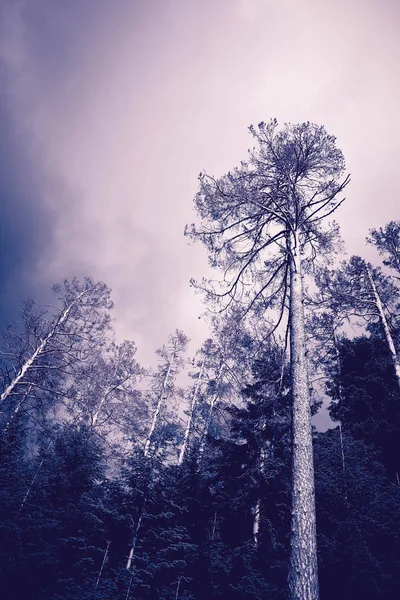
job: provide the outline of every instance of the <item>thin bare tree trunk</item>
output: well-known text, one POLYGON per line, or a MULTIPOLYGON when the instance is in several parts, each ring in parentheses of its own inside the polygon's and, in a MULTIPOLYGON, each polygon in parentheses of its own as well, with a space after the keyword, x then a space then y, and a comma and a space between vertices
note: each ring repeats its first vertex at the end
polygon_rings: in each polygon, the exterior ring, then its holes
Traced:
POLYGON ((8 430, 10 426, 12 421, 17 415, 21 407, 22 406, 29 395, 31 391, 33 386, 29 384, 29 386, 13 411, 6 424, 5 423, 4 432, 5 434, 8 430))
POLYGON ((142 520, 143 516, 144 507, 143 507, 135 528, 134 535, 132 541, 131 547, 126 566, 126 569, 129 570, 131 569, 133 559, 135 551, 142 520))
POLYGON ((259 541, 260 518, 261 506, 261 499, 259 498, 254 508, 253 530, 253 543, 256 549, 257 547, 258 549, 259 541))
POLYGON ((290 356, 293 402, 292 415, 292 504, 291 527, 291 546, 289 580, 289 594, 291 600, 318 600, 319 596, 317 554, 314 473, 310 401, 305 345, 304 317, 301 257, 297 231, 293 236, 290 251, 291 256, 290 271, 290 356))
MULTIPOLYGON (((46 458, 42 458, 41 462, 40 462, 38 467, 35 472, 30 484, 22 501, 18 511, 18 515, 20 514, 29 496, 37 478, 40 471, 44 463, 45 459, 46 458)), ((49 442, 49 443, 46 450, 47 452, 50 448, 52 442, 49 442)))
POLYGON ((44 338, 36 349, 32 354, 25 362, 16 376, 11 382, 0 396, 0 401, 5 400, 12 392, 17 385, 21 383, 25 376, 32 368, 43 353, 51 339, 55 336, 60 327, 65 323, 73 306, 80 300, 80 298, 89 292, 89 290, 84 290, 67 306, 62 311, 48 334, 44 338))
POLYGON ((383 308, 379 293, 373 278, 371 271, 367 265, 365 265, 366 270, 368 277, 373 293, 375 302, 380 318, 389 350, 391 357, 397 380, 397 383, 400 389, 400 366, 399 361, 394 344, 387 321, 383 308))
POLYGON ((175 598, 175 600, 178 600, 179 591, 181 579, 182 579, 182 576, 183 575, 179 576, 177 583, 175 598))
POLYGON ((211 539, 214 540, 216 531, 217 521, 217 511, 215 511, 213 522, 212 532, 211 539))
MULTIPOLYGON (((258 548, 259 542, 260 518, 261 512, 261 499, 259 497, 253 510, 254 517, 253 522, 253 543, 256 549, 258 548)), ((265 467, 266 451, 263 445, 263 440, 261 440, 260 454, 259 459, 259 470, 262 475, 265 467)), ((262 431, 265 431, 266 427, 266 423, 264 419, 262 426, 262 431)))
POLYGON ((218 371, 216 382, 216 391, 211 400, 207 419, 205 428, 203 434, 202 434, 198 452, 198 463, 200 463, 204 453, 206 442, 207 437, 211 423, 212 418, 212 414, 216 403, 219 397, 218 386, 221 380, 222 376, 222 362, 218 371))
POLYGON ((155 413, 154 414, 151 426, 145 443, 144 452, 144 456, 147 456, 150 449, 152 436, 155 430, 161 409, 164 399, 164 393, 167 386, 169 377, 173 364, 175 356, 170 359, 166 373, 164 377, 161 390, 159 396, 155 413))
POLYGON ((97 589, 101 578, 102 572, 106 563, 109 547, 111 542, 109 540, 107 543, 107 546, 104 553, 103 558, 102 564, 100 568, 96 583, 95 588, 96 589, 97 589))
MULTIPOLYGON (((334 325, 332 323, 332 334, 334 346, 336 362, 337 372, 337 378, 338 398, 339 402, 343 403, 343 398, 341 376, 340 351, 338 347, 337 338, 334 325)), ((342 424, 339 419, 339 433, 341 453, 342 462, 342 466, 344 486, 344 495, 346 502, 348 498, 347 487, 346 469, 343 436, 342 431, 342 424)))
POLYGON ((186 426, 185 433, 180 452, 178 460, 178 465, 182 464, 189 440, 190 431, 199 392, 202 382, 205 364, 205 356, 202 361, 195 388, 194 388, 187 425, 186 426))

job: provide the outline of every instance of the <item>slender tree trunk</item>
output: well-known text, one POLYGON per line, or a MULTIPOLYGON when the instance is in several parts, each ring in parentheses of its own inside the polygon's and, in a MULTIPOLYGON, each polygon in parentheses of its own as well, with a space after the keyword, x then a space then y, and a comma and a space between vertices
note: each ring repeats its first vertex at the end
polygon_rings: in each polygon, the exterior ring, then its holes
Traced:
POLYGON ((138 519, 135 529, 132 541, 131 547, 126 566, 126 569, 129 570, 131 569, 133 559, 135 551, 142 520, 143 517, 144 507, 143 507, 138 519))
POLYGON ((25 376, 34 366, 37 361, 43 353, 51 340, 57 333, 59 329, 67 320, 70 312, 73 307, 80 299, 83 296, 89 292, 89 290, 84 290, 67 306, 62 310, 59 316, 53 325, 50 331, 44 338, 35 350, 22 366, 19 372, 0 396, 0 401, 5 400, 13 391, 17 385, 23 382, 25 376))
POLYGON ((95 589, 97 589, 101 578, 102 572, 106 563, 109 547, 111 542, 109 540, 107 543, 107 546, 104 552, 103 559, 98 575, 95 587, 95 589))
MULTIPOLYGON (((334 325, 332 323, 332 335, 334 346, 336 362, 337 372, 337 381, 338 399, 341 404, 343 403, 343 398, 341 377, 341 373, 340 354, 338 346, 336 333, 334 325)), ((345 460, 344 446, 341 421, 339 419, 339 433, 341 453, 342 465, 344 488, 344 495, 346 502, 348 498, 347 489, 346 467, 345 460)))
POLYGON ((253 523, 253 543, 256 549, 257 547, 258 549, 259 541, 260 518, 261 508, 261 500, 259 497, 253 511, 254 516, 253 523))
POLYGON ((169 377, 173 364, 175 355, 170 359, 167 370, 164 377, 162 385, 157 404, 156 410, 154 414, 151 426, 145 443, 144 452, 144 456, 147 456, 150 449, 153 434, 155 430, 164 399, 164 395, 168 382, 169 377))
POLYGON ((187 425, 185 431, 184 440, 183 440, 178 460, 178 465, 182 464, 186 450, 188 445, 191 426, 197 402, 197 399, 201 385, 204 371, 205 361, 205 356, 202 361, 195 388, 194 388, 187 425))
MULTIPOLYGON (((20 514, 29 496, 34 485, 45 460, 43 457, 37 468, 25 494, 18 511, 18 515, 20 514)), ((46 451, 50 450, 51 444, 53 442, 49 442, 48 447, 47 445, 46 451)))
POLYGON ((212 530, 211 539, 214 540, 216 532, 217 520, 217 511, 215 511, 213 522, 212 530))
MULTIPOLYGON (((253 522, 253 543, 256 549, 258 548, 259 542, 260 518, 261 512, 261 498, 259 497, 253 510, 254 517, 253 522)), ((259 470, 261 475, 263 474, 265 466, 266 455, 266 451, 263 444, 263 440, 261 440, 261 443, 259 459, 259 470)), ((262 426, 262 431, 265 431, 266 427, 266 423, 264 419, 262 426)))
POLYGON ((218 371, 216 382, 216 391, 211 400, 209 409, 206 423, 201 439, 198 452, 198 458, 197 462, 200 463, 204 453, 207 437, 211 423, 213 411, 219 397, 219 393, 218 388, 220 382, 222 378, 222 372, 223 370, 222 365, 222 361, 218 371))
POLYGON ((319 596, 316 533, 315 497, 310 399, 305 348, 305 340, 301 258, 298 233, 292 237, 290 272, 290 357, 293 403, 292 414, 292 479, 291 549, 289 579, 289 594, 291 600, 318 600, 319 596))
POLYGON ((367 274, 373 293, 375 302, 381 321, 391 357, 397 380, 397 383, 400 389, 400 366, 399 361, 394 344, 387 321, 383 308, 379 293, 375 284, 371 271, 367 265, 365 265, 366 270, 367 274))
POLYGON ((10 426, 12 421, 17 415, 21 407, 22 406, 29 395, 31 391, 33 386, 31 385, 30 384, 22 397, 17 404, 7 422, 4 427, 4 432, 5 434, 8 430, 10 426))
POLYGON ((179 594, 180 583, 182 578, 182 575, 180 575, 177 582, 176 592, 175 596, 175 600, 178 600, 179 594))
POLYGON ((104 394, 97 406, 96 410, 92 418, 91 428, 92 427, 96 427, 97 422, 103 407, 103 406, 107 399, 109 395, 113 392, 118 388, 120 384, 118 382, 118 384, 109 388, 108 389, 104 394))

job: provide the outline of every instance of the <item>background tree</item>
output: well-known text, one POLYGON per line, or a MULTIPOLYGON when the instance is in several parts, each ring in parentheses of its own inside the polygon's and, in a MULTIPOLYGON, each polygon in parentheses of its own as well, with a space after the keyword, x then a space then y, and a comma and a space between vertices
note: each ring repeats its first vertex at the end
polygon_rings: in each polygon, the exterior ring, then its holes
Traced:
POLYGON ((393 367, 400 389, 400 364, 392 333, 395 329, 392 323, 396 321, 391 308, 397 303, 397 291, 390 279, 382 273, 381 269, 375 269, 360 257, 354 256, 348 261, 343 261, 339 269, 335 271, 325 270, 319 274, 319 286, 324 288, 325 292, 331 299, 327 301, 340 312, 363 318, 368 323, 374 323, 378 322, 383 333, 392 362, 393 367))
POLYGON ((367 243, 375 246, 380 254, 384 257, 383 263, 391 268, 400 274, 400 221, 391 221, 384 227, 374 228, 369 231, 369 237, 366 238, 367 243))
POLYGON ((23 408, 27 412, 38 415, 48 412, 51 407, 55 411, 69 398, 69 389, 74 383, 84 363, 90 360, 93 352, 104 344, 110 331, 110 311, 112 304, 110 297, 110 289, 103 283, 97 283, 87 277, 82 283, 76 279, 54 286, 53 290, 59 301, 59 306, 53 309, 39 307, 33 302, 24 303, 22 314, 22 331, 10 328, 5 332, 0 352, 1 362, 1 373, 3 389, 0 398, 5 419, 4 426, 23 408))
POLYGON ((152 399, 154 406, 153 415, 144 446, 144 455, 147 456, 151 448, 157 428, 161 420, 162 414, 162 410, 167 408, 167 400, 173 398, 176 392, 174 383, 177 374, 184 365, 183 354, 186 349, 188 339, 182 331, 176 330, 174 335, 169 336, 168 343, 155 352, 161 359, 157 370, 152 377, 152 399))

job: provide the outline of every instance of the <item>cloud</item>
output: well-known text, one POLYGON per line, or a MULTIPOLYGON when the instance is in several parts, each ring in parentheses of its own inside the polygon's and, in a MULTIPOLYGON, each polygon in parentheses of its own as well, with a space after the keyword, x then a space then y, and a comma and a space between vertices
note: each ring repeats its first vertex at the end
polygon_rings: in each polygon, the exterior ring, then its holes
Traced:
POLYGON ((9 123, 2 149, 3 195, 7 202, 3 212, 3 313, 17 295, 37 294, 62 277, 87 274, 106 281, 114 290, 118 336, 136 339, 146 361, 176 326, 185 327, 196 349, 204 334, 196 315, 202 309, 188 285, 189 277, 201 277, 206 269, 206 255, 199 246, 188 246, 182 234, 185 223, 193 221, 192 200, 197 188, 197 174, 204 169, 219 176, 243 159, 252 142, 246 126, 276 116, 281 122, 309 120, 324 124, 337 137, 353 177, 346 202, 338 215, 349 251, 371 256, 363 241, 368 228, 398 217, 396 203, 400 191, 397 177, 399 124, 397 113, 400 92, 396 63, 399 43, 396 29, 399 7, 397 3, 327 1, 323 2, 222 1, 146 0, 92 0, 64 2, 38 0, 34 2, 9 2, 3 17, 2 54, 8 93, 1 118, 9 123))

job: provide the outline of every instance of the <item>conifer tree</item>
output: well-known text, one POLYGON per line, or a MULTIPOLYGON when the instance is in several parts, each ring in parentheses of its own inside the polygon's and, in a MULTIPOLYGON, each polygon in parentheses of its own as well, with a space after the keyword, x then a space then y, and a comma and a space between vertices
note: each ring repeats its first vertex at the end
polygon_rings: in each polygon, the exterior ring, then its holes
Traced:
POLYGON ((283 318, 289 302, 290 344, 293 408, 293 469, 291 557, 289 587, 291 599, 318 600, 318 589, 314 486, 309 385, 307 379, 303 302, 303 274, 314 262, 316 257, 326 255, 331 249, 337 228, 323 229, 323 221, 336 210, 343 200, 338 197, 350 179, 341 180, 344 169, 343 155, 337 148, 333 137, 328 135, 324 128, 308 123, 297 125, 286 125, 279 131, 276 120, 250 128, 257 145, 249 154, 249 159, 223 177, 217 179, 205 173, 200 174, 200 189, 194 201, 201 223, 186 230, 192 238, 201 240, 209 251, 211 267, 222 269, 224 275, 219 284, 204 281, 202 286, 210 300, 226 308, 234 304, 240 308, 243 316, 253 310, 261 316, 270 307, 278 307, 277 329, 283 318))

